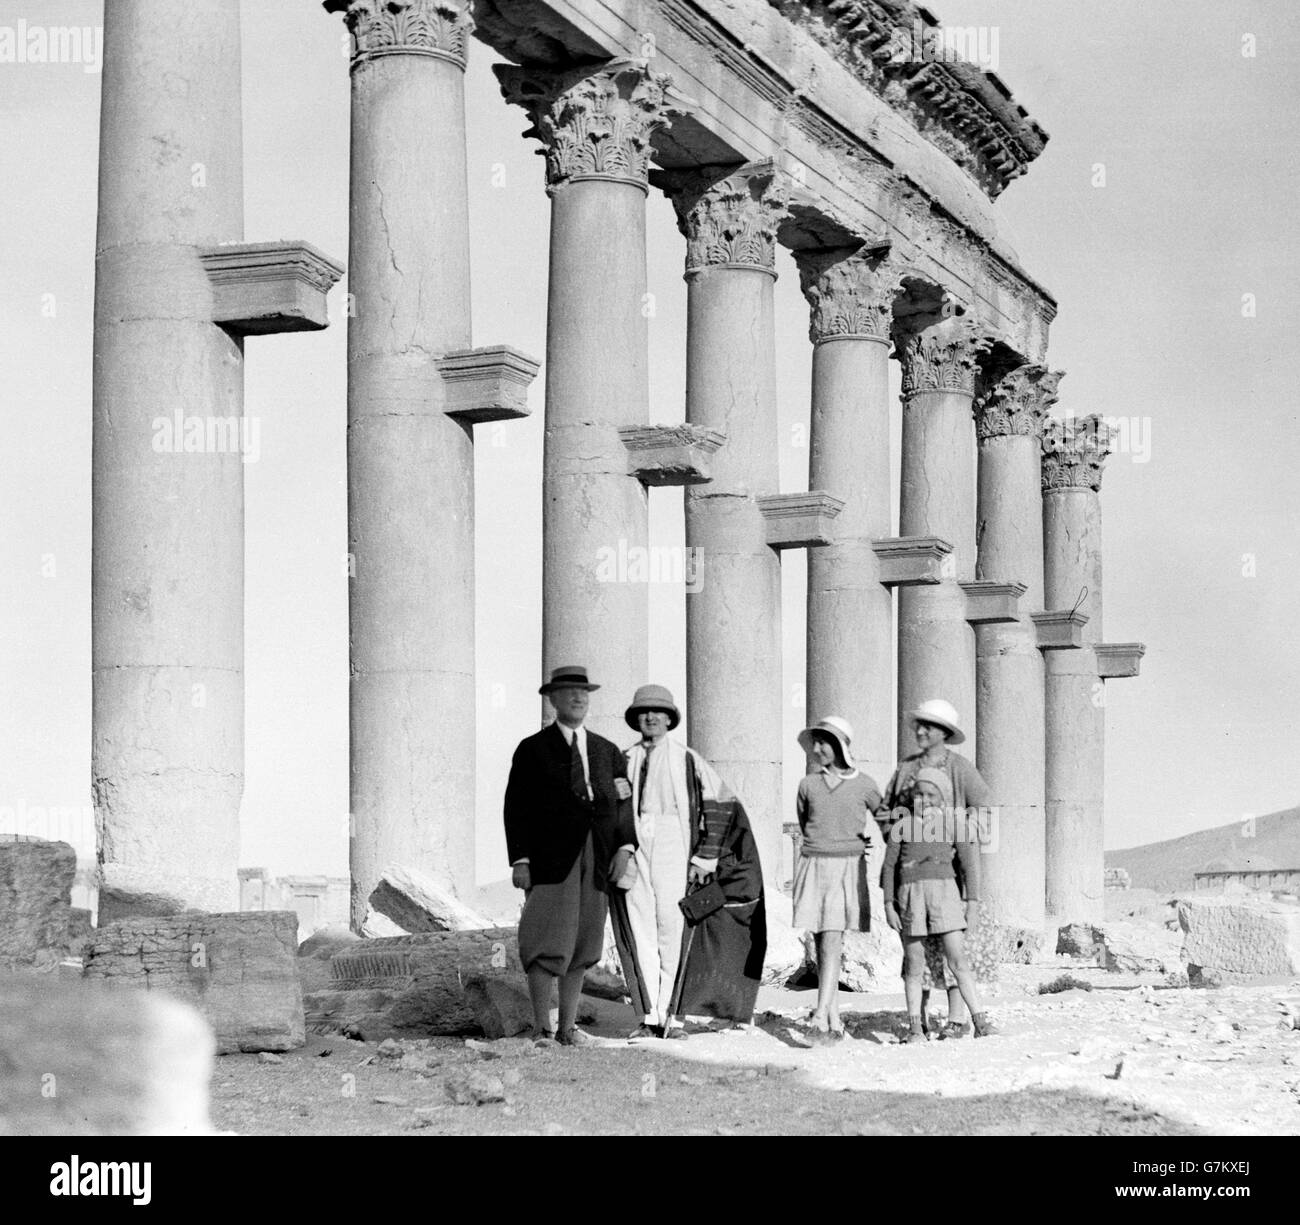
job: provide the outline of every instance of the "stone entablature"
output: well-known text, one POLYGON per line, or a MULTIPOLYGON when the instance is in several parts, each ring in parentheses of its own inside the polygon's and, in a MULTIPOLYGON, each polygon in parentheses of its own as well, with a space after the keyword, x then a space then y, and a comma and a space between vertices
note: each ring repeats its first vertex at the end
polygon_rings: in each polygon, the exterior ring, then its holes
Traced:
POLYGON ((652 68, 664 71, 690 103, 690 111, 653 135, 653 161, 667 171, 687 171, 706 164, 744 164, 773 160, 797 189, 790 218, 781 227, 781 242, 795 251, 847 246, 868 236, 890 240, 895 255, 916 275, 950 288, 958 304, 1025 361, 1043 362, 1055 301, 1020 266, 987 194, 939 148, 917 135, 912 123, 861 79, 808 29, 786 20, 765 0, 654 0, 638 5, 633 22, 619 0, 475 0, 476 36, 511 60, 556 69, 600 59, 653 54, 652 68))
POLYGON ((940 25, 928 11, 905 0, 767 0, 770 5, 792 22, 805 27, 860 79, 906 117, 932 143, 971 175, 992 200, 1042 152, 1049 136, 1014 99, 999 78, 964 60, 950 58, 944 51, 940 25))
POLYGON ((1098 415, 1082 418, 1050 419, 1045 424, 1042 437, 1042 489, 1045 494, 1055 490, 1076 488, 1100 491, 1104 464, 1113 449, 1113 431, 1098 415))
POLYGON ((650 70, 645 60, 618 58, 601 65, 556 73, 534 68, 498 65, 494 68, 507 101, 523 106, 533 125, 524 134, 541 140, 547 163, 548 192, 565 183, 591 179, 615 180, 646 188, 651 135, 683 110, 683 100, 673 93, 668 75, 650 70))
POLYGON ((1003 376, 975 398, 974 409, 978 440, 982 441, 999 436, 1022 435, 1037 437, 1041 435, 1048 410, 1057 400, 1057 391, 1064 372, 1054 372, 1037 365, 1022 365, 1003 376))
POLYGON ((353 66, 367 59, 392 54, 425 55, 448 60, 463 68, 466 64, 468 38, 474 26, 471 14, 472 0, 322 0, 328 12, 341 12, 352 37, 352 56, 353 66))

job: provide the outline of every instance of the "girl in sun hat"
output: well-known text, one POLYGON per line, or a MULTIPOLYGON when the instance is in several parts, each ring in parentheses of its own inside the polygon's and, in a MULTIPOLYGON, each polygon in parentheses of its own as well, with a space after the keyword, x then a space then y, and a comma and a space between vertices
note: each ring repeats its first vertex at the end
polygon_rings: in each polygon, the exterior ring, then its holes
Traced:
MULTIPOLYGON (((980 844, 971 841, 972 828, 946 830, 954 836, 932 847, 907 835, 916 831, 917 814, 939 809, 953 826, 972 809, 988 806, 988 787, 971 761, 949 749, 965 740, 956 708, 940 698, 923 702, 910 714, 919 751, 900 762, 889 782, 878 816, 887 834, 887 853, 882 875, 887 921, 904 938, 905 980, 911 1041, 924 1041, 922 990, 925 969, 934 975, 935 957, 925 957, 929 937, 941 937, 948 966, 955 981, 949 989, 950 1018, 942 1036, 957 1037, 965 1033, 964 1012, 958 1012, 963 997, 974 999, 973 977, 963 985, 970 969, 962 931, 978 924, 980 844)), ((977 1037, 997 1032, 985 1015, 972 1009, 977 1037)))
POLYGON ((798 742, 813 762, 810 772, 799 784, 796 807, 802 838, 794 885, 793 926, 815 932, 818 966, 818 1004, 808 1022, 813 1030, 837 1037, 844 1035, 837 1008, 843 932, 869 930, 870 914, 867 881, 867 857, 878 834, 874 814, 882 801, 876 782, 856 768, 851 751, 852 729, 846 720, 831 715, 799 733, 798 742))

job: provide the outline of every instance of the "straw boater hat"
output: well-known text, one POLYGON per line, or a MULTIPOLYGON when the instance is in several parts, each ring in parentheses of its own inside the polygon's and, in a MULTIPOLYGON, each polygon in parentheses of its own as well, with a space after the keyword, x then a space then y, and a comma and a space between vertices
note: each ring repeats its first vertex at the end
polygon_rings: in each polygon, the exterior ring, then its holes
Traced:
POLYGON ((957 711, 950 703, 941 699, 931 699, 921 703, 909 716, 913 723, 922 722, 940 727, 948 733, 948 742, 955 745, 963 743, 966 738, 961 730, 957 711))
POLYGON ((625 721, 634 731, 640 731, 637 719, 639 714, 645 711, 661 711, 668 714, 670 731, 680 724, 680 713, 674 702, 671 692, 665 687, 652 684, 640 686, 636 691, 632 703, 625 712, 625 721))
POLYGON ((807 754, 812 755, 813 733, 820 732, 831 736, 837 743, 846 766, 849 770, 854 768, 854 760, 849 748, 853 735, 853 729, 847 720, 837 716, 827 716, 816 724, 804 729, 797 738, 800 746, 807 754))
POLYGON ((539 688, 539 693, 545 695, 561 688, 579 688, 591 691, 598 689, 600 685, 589 683, 586 667, 574 665, 557 668, 553 670, 550 681, 539 688))

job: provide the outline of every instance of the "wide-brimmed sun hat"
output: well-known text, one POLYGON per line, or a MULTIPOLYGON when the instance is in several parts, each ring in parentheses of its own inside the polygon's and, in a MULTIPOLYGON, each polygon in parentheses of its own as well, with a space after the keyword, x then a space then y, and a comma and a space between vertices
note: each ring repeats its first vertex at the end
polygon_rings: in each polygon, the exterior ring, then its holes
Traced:
POLYGON ((846 767, 852 769, 855 763, 849 747, 853 736, 853 729, 847 720, 837 716, 829 716, 800 732, 797 739, 800 747, 811 756, 813 743, 813 733, 822 733, 833 738, 838 745, 846 767))
POLYGON ((948 702, 941 699, 930 699, 922 703, 908 715, 913 723, 922 722, 940 727, 948 733, 948 742, 954 745, 964 743, 965 736, 961 729, 957 710, 948 702))
POLYGON ((538 689, 539 694, 545 695, 562 688, 580 688, 592 692, 601 686, 589 682, 586 666, 571 665, 554 669, 550 680, 538 689))
POLYGON ((640 686, 636 691, 632 703, 625 712, 625 720, 632 729, 637 731, 641 730, 637 721, 639 714, 646 711, 662 711, 668 715, 670 732, 680 723, 681 716, 670 691, 665 687, 652 684, 640 686))

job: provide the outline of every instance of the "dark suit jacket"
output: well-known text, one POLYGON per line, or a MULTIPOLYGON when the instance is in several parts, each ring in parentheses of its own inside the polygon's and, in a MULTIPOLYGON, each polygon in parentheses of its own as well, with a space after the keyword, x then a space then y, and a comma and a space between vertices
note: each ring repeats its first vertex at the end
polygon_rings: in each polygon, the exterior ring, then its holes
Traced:
POLYGON ((626 761, 622 752, 611 742, 587 729, 586 736, 589 777, 595 801, 575 795, 570 785, 570 747, 558 725, 554 723, 520 742, 514 755, 505 796, 504 819, 510 863, 527 856, 533 884, 562 883, 581 852, 589 832, 593 835, 596 888, 607 889, 610 862, 620 845, 637 845, 632 801, 619 799, 613 781, 626 775, 626 761))

